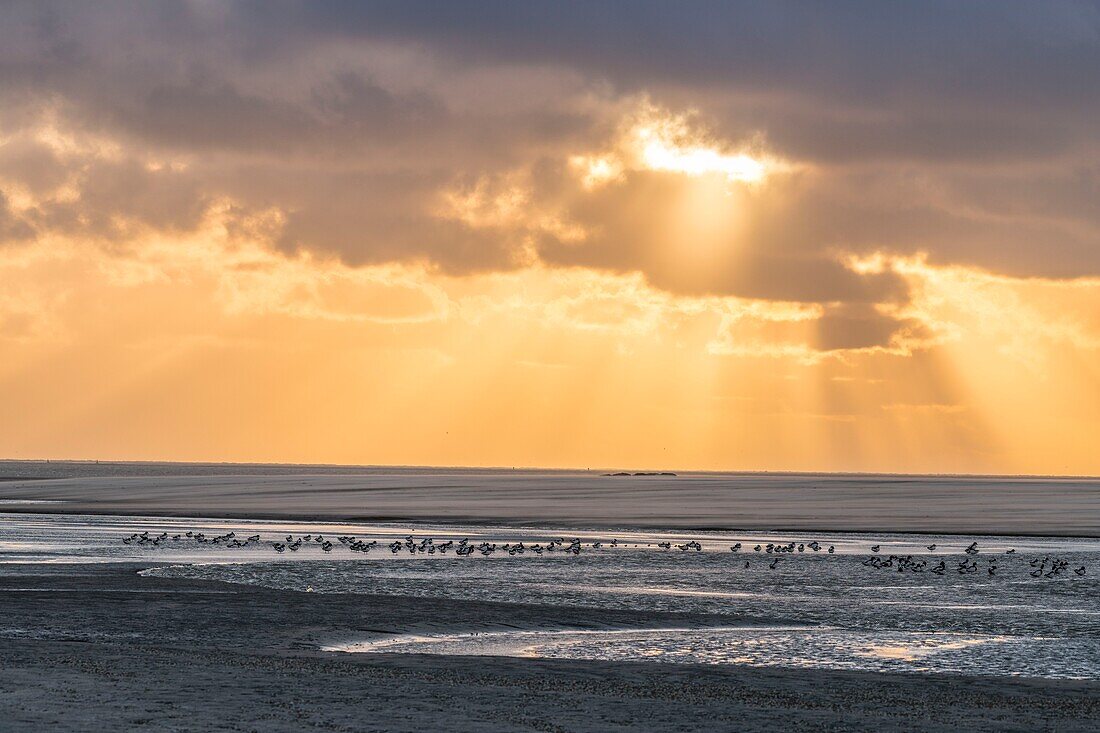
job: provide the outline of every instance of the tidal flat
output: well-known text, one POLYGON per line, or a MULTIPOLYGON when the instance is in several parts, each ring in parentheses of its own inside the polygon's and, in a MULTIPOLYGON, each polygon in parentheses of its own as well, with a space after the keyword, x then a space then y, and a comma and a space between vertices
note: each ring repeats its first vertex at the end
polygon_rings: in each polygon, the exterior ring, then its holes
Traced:
MULTIPOLYGON (((474 730, 559 731, 694 730, 1096 730, 1100 722, 1100 540, 1091 537, 998 532, 848 531, 843 528, 698 528, 641 522, 563 521, 549 499, 539 522, 483 521, 240 516, 214 508, 201 516, 138 514, 135 509, 178 479, 155 475, 114 484, 106 476, 10 476, 0 487, 0 513, 0 710, 7 730, 118 728, 173 730, 474 730), (108 512, 131 485, 147 485, 125 513, 108 512)), ((243 510, 266 477, 255 472, 234 483, 192 467, 186 485, 201 485, 243 510)), ((300 506, 315 479, 299 475, 283 510, 300 506)), ((339 501, 369 503, 371 491, 358 487, 339 501)), ((681 477, 630 477, 629 481, 674 481, 681 477)), ((321 496, 341 494, 326 483, 321 496)))

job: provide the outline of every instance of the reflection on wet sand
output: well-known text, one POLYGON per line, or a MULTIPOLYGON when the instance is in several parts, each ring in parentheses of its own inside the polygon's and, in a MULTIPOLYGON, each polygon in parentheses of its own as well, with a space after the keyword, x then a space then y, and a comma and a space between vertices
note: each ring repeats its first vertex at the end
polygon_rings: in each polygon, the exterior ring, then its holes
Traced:
POLYGON ((1100 540, 1067 538, 1013 538, 821 533, 811 538, 776 533, 566 529, 495 526, 369 524, 60 515, 7 515, 0 525, 0 573, 4 563, 147 562, 146 576, 213 580, 319 594, 359 594, 531 604, 585 618, 595 609, 711 615, 753 623, 752 627, 607 628, 523 628, 521 623, 472 636, 440 619, 418 638, 350 640, 364 650, 660 661, 847 669, 1097 678, 1100 674, 1100 612, 1095 603, 1100 540))

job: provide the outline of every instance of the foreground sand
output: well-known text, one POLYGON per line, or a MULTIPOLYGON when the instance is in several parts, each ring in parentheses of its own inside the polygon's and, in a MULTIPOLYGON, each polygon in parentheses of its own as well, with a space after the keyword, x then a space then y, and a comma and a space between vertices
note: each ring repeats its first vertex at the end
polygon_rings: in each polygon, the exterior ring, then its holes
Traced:
POLYGON ((494 522, 593 526, 983 534, 1100 536, 1100 480, 985 477, 936 477, 817 474, 687 474, 676 476, 606 476, 599 473, 486 470, 232 466, 181 464, 55 464, 7 462, 0 465, 0 499, 3 511, 43 511, 73 513, 372 521, 494 522))
POLYGON ((8 565, 0 569, 0 717, 5 731, 162 730, 536 731, 1015 730, 1091 731, 1100 728, 1100 683, 1088 683, 692 666, 498 658, 329 653, 316 650, 320 644, 383 633, 448 628, 671 625, 742 622, 736 618, 556 608, 395 597, 306 594, 198 581, 138 577, 136 565, 8 565))

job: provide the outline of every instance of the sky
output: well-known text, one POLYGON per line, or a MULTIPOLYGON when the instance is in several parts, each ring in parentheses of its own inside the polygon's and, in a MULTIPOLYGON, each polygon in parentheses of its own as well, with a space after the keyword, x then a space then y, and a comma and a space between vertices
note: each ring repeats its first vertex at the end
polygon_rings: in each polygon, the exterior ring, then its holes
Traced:
POLYGON ((468 2, 35 2, 0 2, 0 457, 744 470, 1100 474, 1100 2, 468 2))

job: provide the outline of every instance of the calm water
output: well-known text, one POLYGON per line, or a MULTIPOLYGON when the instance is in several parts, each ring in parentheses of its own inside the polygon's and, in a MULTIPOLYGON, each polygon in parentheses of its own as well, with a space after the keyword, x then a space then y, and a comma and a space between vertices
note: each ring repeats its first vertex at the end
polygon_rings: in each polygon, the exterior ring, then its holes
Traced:
POLYGON ((518 655, 934 672, 1100 679, 1100 540, 892 535, 817 535, 549 530, 447 526, 403 526, 41 515, 0 515, 0 573, 5 562, 101 562, 143 560, 166 565, 147 571, 158 575, 215 579, 284 589, 488 600, 562 606, 718 613, 737 619, 722 628, 588 631, 512 631, 349 640, 342 650, 518 655), (459 557, 389 549, 388 542, 402 542, 410 531, 416 544, 427 538, 525 544, 524 554, 459 557), (239 536, 261 535, 261 541, 237 549, 170 537, 190 530, 212 536, 232 531, 239 536), (530 552, 531 543, 581 539, 581 554, 530 552), (121 544, 121 537, 143 531, 170 536, 157 547, 121 544), (335 540, 339 534, 380 542, 370 553, 355 553, 335 540), (296 552, 276 553, 271 543, 308 534, 313 538, 296 552), (894 561, 879 568, 891 554, 926 563, 919 573, 894 561), (793 553, 766 553, 765 544, 797 543, 793 553), (314 540, 318 532, 335 543, 328 554, 314 540), (976 540, 978 553, 968 556, 963 549, 976 540), (946 571, 940 576, 928 571, 942 561, 946 571), (697 540, 702 550, 674 547, 697 540), (819 541, 817 553, 807 543, 819 541))

